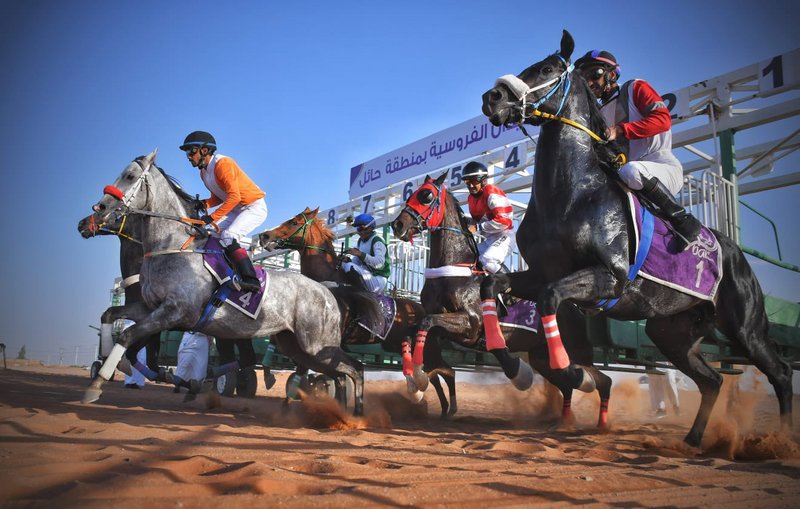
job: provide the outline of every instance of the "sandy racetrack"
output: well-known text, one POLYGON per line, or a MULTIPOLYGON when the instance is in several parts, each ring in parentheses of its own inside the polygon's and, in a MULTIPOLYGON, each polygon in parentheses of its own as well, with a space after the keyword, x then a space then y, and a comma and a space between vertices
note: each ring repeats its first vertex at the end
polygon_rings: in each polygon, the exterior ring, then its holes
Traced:
POLYGON ((279 373, 277 385, 269 392, 261 385, 256 399, 201 397, 187 404, 167 386, 149 384, 144 390, 125 389, 119 381, 106 384, 102 400, 89 406, 79 403, 89 375, 78 368, 54 368, 32 365, 0 370, 0 499, 3 507, 325 507, 384 506, 467 507, 555 505, 709 507, 796 507, 800 496, 800 428, 795 424, 792 437, 779 434, 775 397, 755 392, 723 392, 700 451, 689 449, 681 442, 697 407, 697 394, 683 392, 683 415, 656 420, 647 416, 646 396, 635 383, 616 384, 611 398, 611 432, 601 433, 594 427, 599 403, 596 394, 574 398, 577 425, 572 429, 556 428, 552 419, 560 404, 540 385, 523 394, 506 385, 459 384, 459 417, 442 422, 432 388, 426 395, 427 408, 412 405, 403 397, 404 382, 367 382, 366 418, 353 420, 329 400, 312 400, 281 407, 286 373, 279 373))

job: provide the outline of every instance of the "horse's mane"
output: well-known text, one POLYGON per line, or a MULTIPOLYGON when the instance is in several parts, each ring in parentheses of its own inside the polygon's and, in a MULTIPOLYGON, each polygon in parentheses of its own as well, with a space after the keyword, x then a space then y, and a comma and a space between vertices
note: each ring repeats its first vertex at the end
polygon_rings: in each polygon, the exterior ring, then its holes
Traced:
POLYGON ((335 237, 333 233, 327 226, 322 218, 316 217, 314 220, 314 222, 318 227, 322 235, 324 240, 332 242, 334 241, 335 237))
MULTIPOLYGON (((195 215, 195 210, 194 205, 197 199, 184 190, 178 180, 174 177, 166 173, 164 169, 154 164, 152 165, 158 169, 161 174, 162 174, 173 190, 186 205, 192 205, 186 209, 193 215, 195 215)), ((140 163, 144 160, 146 156, 139 156, 133 160, 140 163)))
POLYGON ((470 234, 468 229, 469 223, 460 203, 453 193, 448 193, 447 196, 452 199, 455 204, 461 230, 464 232, 468 240, 468 243, 474 252, 476 256, 478 256, 477 242, 474 237, 474 236, 470 234))

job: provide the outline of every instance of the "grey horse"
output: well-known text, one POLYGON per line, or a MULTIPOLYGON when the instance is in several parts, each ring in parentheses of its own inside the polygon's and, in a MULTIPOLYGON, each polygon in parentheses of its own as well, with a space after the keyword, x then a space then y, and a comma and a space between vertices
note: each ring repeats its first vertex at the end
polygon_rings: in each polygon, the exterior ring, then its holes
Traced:
POLYGON ((281 350, 300 364, 332 377, 348 376, 354 383, 354 414, 363 414, 363 365, 346 354, 340 347, 342 327, 338 305, 332 294, 322 285, 297 273, 280 271, 269 271, 269 285, 257 318, 249 318, 232 307, 224 305, 217 310, 212 319, 197 327, 201 316, 218 285, 205 267, 200 253, 204 246, 204 240, 191 240, 199 233, 196 227, 181 221, 190 214, 185 204, 162 173, 155 168, 156 150, 127 165, 113 185, 106 186, 103 198, 92 207, 97 224, 112 223, 116 217, 125 214, 138 214, 143 217, 142 244, 145 254, 140 277, 143 301, 108 308, 102 317, 102 323, 110 323, 117 319, 130 319, 137 323, 125 330, 105 361, 98 377, 86 391, 83 401, 87 403, 95 401, 102 395, 101 385, 108 379, 127 348, 142 338, 162 330, 193 330, 220 338, 245 339, 262 336, 271 336, 281 350))

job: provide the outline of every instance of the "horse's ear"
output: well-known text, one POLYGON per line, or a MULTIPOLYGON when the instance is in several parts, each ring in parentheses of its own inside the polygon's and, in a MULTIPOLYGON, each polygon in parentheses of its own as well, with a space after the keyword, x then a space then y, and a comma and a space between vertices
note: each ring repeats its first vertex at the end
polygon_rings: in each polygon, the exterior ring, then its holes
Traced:
POLYGON ((565 60, 569 61, 572 54, 574 50, 574 40, 570 33, 566 30, 563 30, 563 33, 560 45, 560 54, 565 60))
POLYGON ((436 181, 437 186, 442 184, 447 176, 449 170, 445 170, 436 180, 435 183, 436 181))
POLYGON ((143 162, 143 168, 149 168, 150 165, 155 163, 156 156, 159 148, 155 148, 153 151, 145 156, 143 162))
POLYGON ((319 211, 319 207, 318 207, 313 210, 310 210, 307 208, 308 213, 306 214, 311 218, 315 218, 317 215, 319 211))
POLYGON ((434 180, 428 175, 426 175, 424 179, 424 182, 429 182, 434 180))

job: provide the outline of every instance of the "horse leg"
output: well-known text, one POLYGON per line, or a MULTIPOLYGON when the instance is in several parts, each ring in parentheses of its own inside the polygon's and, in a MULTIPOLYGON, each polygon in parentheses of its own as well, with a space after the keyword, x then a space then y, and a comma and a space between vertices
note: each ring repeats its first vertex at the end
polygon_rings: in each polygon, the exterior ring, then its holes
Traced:
POLYGON ((148 337, 147 341, 146 360, 146 365, 151 371, 158 372, 160 367, 158 363, 158 358, 160 353, 161 341, 161 335, 160 332, 148 337))
POLYGON ((765 374, 772 385, 779 403, 781 425, 783 432, 790 432, 792 427, 792 399, 793 395, 792 380, 793 371, 790 365, 781 358, 773 342, 768 335, 769 325, 765 310, 761 288, 744 256, 735 245, 728 241, 723 244, 724 262, 724 276, 718 291, 719 299, 716 307, 717 313, 717 324, 721 332, 730 340, 739 345, 757 368, 765 374))
POLYGON ((441 418, 444 419, 451 417, 457 412, 457 404, 455 384, 455 373, 451 366, 447 364, 442 355, 441 338, 435 336, 434 341, 428 341, 425 346, 425 356, 424 371, 429 374, 429 378, 435 389, 442 409, 441 418), (448 388, 449 396, 449 402, 443 391, 439 378, 444 380, 448 388))
POLYGON ((596 386, 595 382, 591 375, 582 368, 575 366, 572 362, 563 344, 556 314, 562 302, 569 300, 576 302, 594 302, 600 299, 620 298, 627 276, 624 270, 618 274, 612 271, 609 267, 602 265, 592 267, 580 270, 544 287, 538 307, 547 341, 550 358, 550 365, 555 369, 567 369, 573 373, 577 384, 576 388, 585 392, 592 392, 596 386))
POLYGON ((107 309, 101 317, 101 324, 113 324, 114 320, 126 318, 136 322, 122 332, 119 343, 115 344, 99 371, 98 376, 85 391, 82 403, 90 403, 99 399, 102 393, 101 387, 105 381, 110 379, 117 365, 122 358, 127 348, 139 339, 170 328, 175 311, 171 306, 163 306, 153 311, 149 310, 142 302, 138 302, 123 306, 114 306, 107 309))
POLYGON ((612 381, 610 377, 595 367, 591 366, 583 367, 593 378, 600 397, 600 403, 597 427, 603 430, 608 429, 608 411, 612 381))
POLYGON ((424 368, 426 342, 429 331, 436 326, 445 330, 449 336, 463 338, 474 337, 476 332, 469 315, 465 310, 460 312, 433 314, 427 315, 421 320, 416 337, 412 359, 413 373, 410 377, 406 375, 408 386, 416 386, 418 390, 423 391, 427 388, 429 380, 424 368))
MULTIPOLYGON (((363 415, 363 397, 364 369, 363 364, 350 356, 338 346, 324 347, 314 355, 295 349, 295 359, 298 363, 325 374, 334 379, 341 375, 345 375, 353 381, 354 387, 354 415, 359 416, 363 415)), ((283 343, 279 343, 282 350, 287 352, 292 350, 283 347, 283 343)))
MULTIPOLYGON (((587 319, 579 308, 573 304, 567 302, 560 305, 557 316, 565 347, 571 359, 579 365, 593 378, 600 397, 600 403, 597 427, 601 429, 606 429, 608 425, 608 409, 612 380, 601 371, 593 366, 594 358, 594 348, 589 339, 587 319)), ((540 342, 546 347, 547 343, 542 333, 540 342)), ((544 358, 547 358, 547 352, 544 352, 544 358)))
POLYGON ((544 348, 536 348, 528 352, 531 365, 537 372, 560 391, 562 395, 562 402, 561 421, 563 425, 570 427, 574 426, 575 420, 571 407, 573 391, 572 380, 567 376, 563 370, 555 370, 551 368, 546 360, 547 356, 544 348))
POLYGON ((645 331, 666 358, 696 383, 701 394, 701 402, 694 422, 684 441, 691 446, 699 448, 712 410, 718 396, 722 382, 722 378, 717 371, 708 364, 700 353, 700 343, 704 334, 712 333, 710 323, 701 321, 699 327, 697 323, 698 317, 696 310, 689 310, 679 314, 667 317, 653 318, 647 320, 645 331))
MULTIPOLYGON (((513 373, 525 364, 510 356, 497 314, 497 295, 504 293, 509 293, 517 297, 529 300, 535 300, 534 289, 542 287, 538 276, 531 271, 496 274, 485 277, 481 284, 480 292, 482 305, 483 321, 487 344, 487 349, 497 357, 506 375, 513 380, 513 373)), ((556 369, 569 368, 569 372, 573 379, 573 386, 588 393, 595 389, 592 378, 582 369, 571 366, 559 335, 557 333, 552 342, 549 338, 548 343, 555 342, 552 347, 548 349, 552 367, 556 369), (560 362, 554 362, 553 358, 560 358, 560 362), (566 364, 562 361, 565 356, 567 359, 566 364)), ((527 373, 519 373, 518 377, 524 374, 530 380, 525 387, 515 384, 522 391, 532 384, 532 372, 528 366, 527 373)), ((555 307, 550 318, 555 323, 555 307)))

